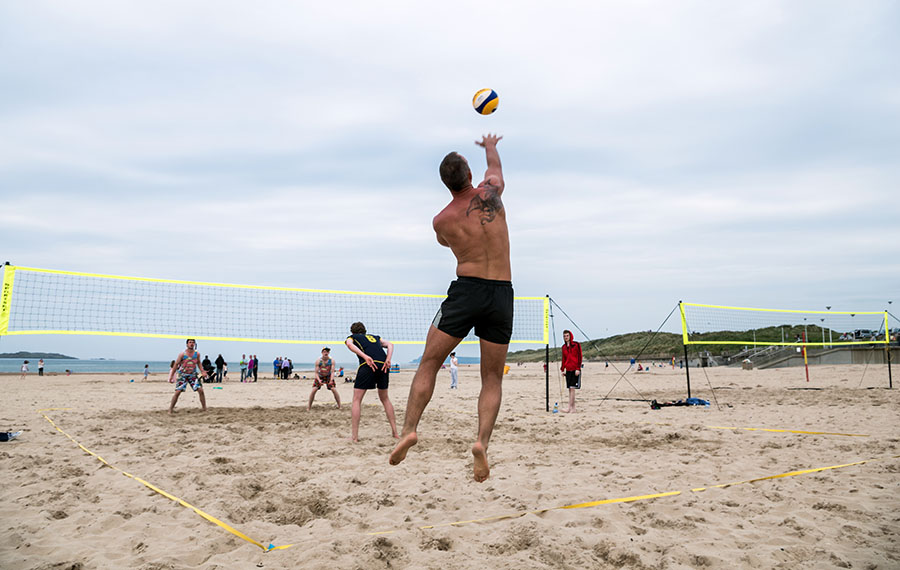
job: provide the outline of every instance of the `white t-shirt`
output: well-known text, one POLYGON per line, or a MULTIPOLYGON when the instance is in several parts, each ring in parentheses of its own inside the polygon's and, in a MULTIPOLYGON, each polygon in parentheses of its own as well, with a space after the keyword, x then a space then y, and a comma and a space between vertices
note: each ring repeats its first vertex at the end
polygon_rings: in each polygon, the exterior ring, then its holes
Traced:
POLYGON ((458 359, 454 357, 451 357, 450 362, 450 369, 453 370, 457 370, 458 368, 458 359))

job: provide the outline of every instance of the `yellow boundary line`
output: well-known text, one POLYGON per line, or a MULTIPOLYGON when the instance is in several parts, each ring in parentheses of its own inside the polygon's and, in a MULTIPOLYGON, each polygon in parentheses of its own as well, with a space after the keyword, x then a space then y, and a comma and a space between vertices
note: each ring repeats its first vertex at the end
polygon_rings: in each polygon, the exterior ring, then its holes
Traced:
MULTIPOLYGON (((102 463, 125 476, 130 478, 140 483, 155 492, 187 508, 192 510, 197 514, 227 531, 236 536, 261 548, 265 552, 278 548, 271 545, 267 547, 260 542, 253 539, 229 525, 210 515, 198 508, 152 484, 111 464, 99 455, 87 448, 62 429, 49 417, 45 414, 41 415, 59 432, 70 440, 86 453, 92 456, 102 463)), ((49 408, 38 412, 46 411, 68 409, 70 408, 49 408)))
MULTIPOLYGON (((592 507, 609 504, 634 502, 674 496, 689 492, 702 492, 710 488, 726 488, 738 485, 808 474, 866 464, 872 462, 900 458, 900 455, 869 459, 838 465, 802 470, 798 470, 740 481, 695 488, 684 491, 675 491, 593 501, 532 510, 522 511, 480 518, 399 529, 365 533, 370 536, 391 534, 412 530, 427 530, 445 527, 455 527, 467 524, 489 522, 517 518, 530 514, 541 514, 555 510, 567 510, 592 507)), ((193 511, 200 516, 236 536, 262 549, 265 553, 275 550, 283 550, 297 545, 293 544, 275 546, 271 543, 267 546, 183 500, 136 476, 116 467, 94 452, 87 448, 62 429, 48 416, 44 413, 40 414, 57 430, 85 452, 112 469, 140 483, 151 490, 193 511)), ((46 408, 37 411, 39 413, 47 411, 68 410, 72 408, 46 408)), ((759 429, 757 428, 715 428, 719 429, 759 429)), ((799 433, 827 433, 825 432, 795 432, 799 433)), ((792 431, 790 430, 762 430, 766 431, 792 431)))
POLYGON ((840 433, 830 432, 808 431, 801 430, 781 429, 757 428, 737 427, 707 426, 703 426, 711 429, 734 430, 759 431, 771 432, 790 433, 820 435, 843 436, 848 437, 869 437, 869 434, 860 434, 840 433))
POLYGON ((850 463, 810 469, 799 470, 741 481, 696 488, 685 491, 675 491, 635 496, 609 499, 553 507, 534 510, 522 511, 488 517, 430 525, 418 526, 405 529, 398 529, 367 533, 369 535, 381 535, 392 534, 408 530, 425 530, 446 527, 454 527, 467 524, 489 522, 507 519, 519 518, 529 514, 541 514, 555 510, 565 510, 586 508, 609 504, 634 502, 674 496, 689 492, 702 492, 710 488, 726 488, 738 485, 781 478, 796 476, 860 465, 876 461, 900 458, 900 455, 869 459, 850 463))

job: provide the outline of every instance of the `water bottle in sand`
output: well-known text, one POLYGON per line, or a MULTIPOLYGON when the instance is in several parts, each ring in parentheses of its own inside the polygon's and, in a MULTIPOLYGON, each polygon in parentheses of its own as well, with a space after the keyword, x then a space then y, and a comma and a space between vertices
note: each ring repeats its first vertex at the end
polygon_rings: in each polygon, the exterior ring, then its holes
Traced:
POLYGON ((555 404, 554 402, 553 413, 556 414, 559 412, 558 407, 558 402, 556 402, 555 404))

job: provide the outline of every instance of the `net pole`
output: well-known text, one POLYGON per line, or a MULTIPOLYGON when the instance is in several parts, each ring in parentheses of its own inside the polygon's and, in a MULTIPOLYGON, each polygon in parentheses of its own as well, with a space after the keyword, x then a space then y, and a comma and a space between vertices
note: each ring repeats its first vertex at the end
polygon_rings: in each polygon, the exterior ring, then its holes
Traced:
POLYGON ((678 305, 680 312, 682 327, 682 334, 684 354, 684 364, 686 373, 687 385, 687 397, 691 398, 690 384, 688 352, 687 347, 689 338, 684 306, 683 300, 679 300, 678 305))
POLYGON ((802 333, 803 337, 803 345, 802 350, 804 362, 806 378, 806 381, 809 382, 809 375, 808 366, 807 351, 806 342, 807 340, 805 331, 802 333))
POLYGON ((691 391, 689 370, 690 368, 689 364, 688 355, 687 345, 683 345, 684 351, 684 359, 685 367, 687 382, 687 397, 690 398, 691 396, 691 391))
POLYGON ((550 359, 549 344, 545 344, 545 362, 544 366, 545 376, 545 411, 549 412, 549 365, 550 359))
POLYGON ((892 383, 891 360, 892 355, 890 345, 891 340, 888 316, 888 312, 889 311, 885 310, 884 318, 885 322, 884 324, 885 334, 885 345, 887 366, 888 370, 889 384, 889 389, 892 389, 892 383))

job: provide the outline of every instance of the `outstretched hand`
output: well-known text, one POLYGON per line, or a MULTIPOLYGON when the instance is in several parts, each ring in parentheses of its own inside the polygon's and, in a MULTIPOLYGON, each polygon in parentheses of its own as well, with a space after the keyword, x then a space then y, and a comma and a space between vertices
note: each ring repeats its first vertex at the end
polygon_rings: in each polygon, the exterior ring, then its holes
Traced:
POLYGON ((494 146, 504 137, 496 135, 491 134, 483 135, 483 136, 481 141, 475 141, 475 144, 482 147, 485 147, 489 145, 494 146))

